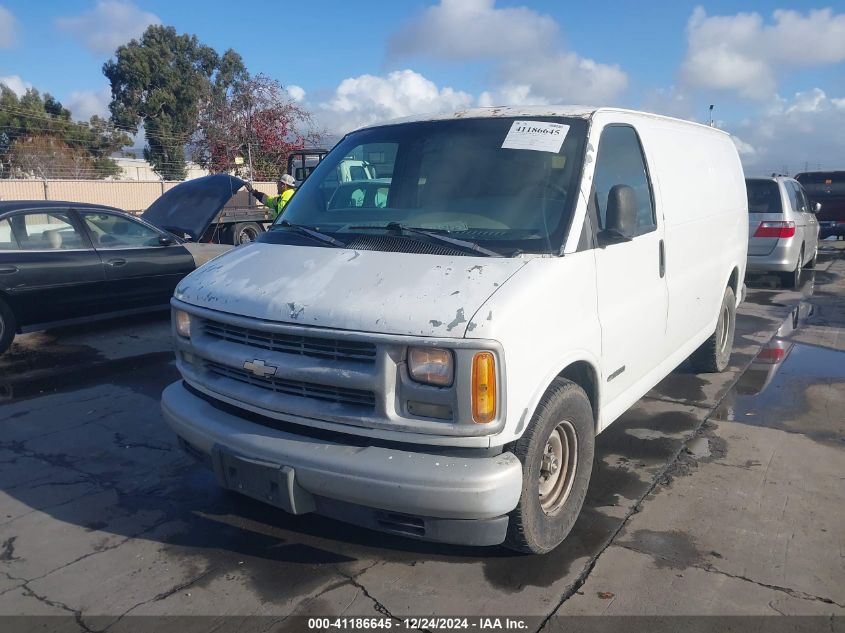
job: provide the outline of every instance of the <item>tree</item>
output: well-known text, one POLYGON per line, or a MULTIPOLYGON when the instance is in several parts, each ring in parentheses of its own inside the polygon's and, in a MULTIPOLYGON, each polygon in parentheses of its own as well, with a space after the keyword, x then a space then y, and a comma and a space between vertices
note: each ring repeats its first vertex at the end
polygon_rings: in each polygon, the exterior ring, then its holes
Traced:
POLYGON ((115 124, 137 131, 143 123, 147 142, 145 157, 164 179, 182 179, 186 176, 185 146, 195 131, 200 103, 225 92, 237 81, 247 76, 241 57, 230 48, 221 56, 212 48, 199 42, 195 35, 178 34, 173 27, 154 25, 147 28, 139 40, 134 40, 118 48, 114 58, 104 63, 103 70, 111 85, 112 99, 109 107, 115 124))
POLYGON ((11 171, 16 177, 61 178, 78 179, 87 178, 94 169, 94 161, 90 154, 80 149, 72 147, 63 141, 53 136, 31 136, 16 139, 11 149, 10 155, 11 171))
POLYGON ((85 157, 86 170, 83 175, 78 168, 73 168, 73 173, 88 178, 103 178, 116 174, 119 170, 117 164, 110 158, 110 154, 130 143, 130 137, 124 132, 115 128, 107 120, 94 116, 87 123, 72 121, 70 112, 49 94, 42 95, 32 88, 20 97, 4 85, 0 85, 0 176, 9 178, 12 174, 12 154, 19 141, 35 142, 29 149, 36 147, 51 154, 72 152, 77 157, 85 157), (51 139, 50 143, 32 140, 42 137, 51 139), (57 149, 60 145, 68 149, 57 149))
POLYGON ((255 179, 275 179, 284 172, 287 158, 291 151, 319 143, 322 135, 315 129, 311 115, 308 111, 291 99, 280 83, 264 75, 260 74, 236 82, 229 91, 219 91, 211 95, 200 107, 197 133, 192 143, 193 156, 198 163, 213 172, 245 171, 248 177, 255 179), (243 158, 247 169, 236 168, 238 158, 243 158))

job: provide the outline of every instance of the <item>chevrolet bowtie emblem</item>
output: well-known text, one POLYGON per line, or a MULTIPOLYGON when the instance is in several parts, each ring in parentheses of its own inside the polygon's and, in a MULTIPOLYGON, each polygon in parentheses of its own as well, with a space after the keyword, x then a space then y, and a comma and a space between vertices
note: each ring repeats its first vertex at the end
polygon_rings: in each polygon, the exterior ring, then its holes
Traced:
POLYGON ((275 366, 269 366, 265 364, 265 361, 256 359, 254 361, 244 361, 243 368, 249 371, 258 377, 263 378, 275 375, 278 368, 275 366))

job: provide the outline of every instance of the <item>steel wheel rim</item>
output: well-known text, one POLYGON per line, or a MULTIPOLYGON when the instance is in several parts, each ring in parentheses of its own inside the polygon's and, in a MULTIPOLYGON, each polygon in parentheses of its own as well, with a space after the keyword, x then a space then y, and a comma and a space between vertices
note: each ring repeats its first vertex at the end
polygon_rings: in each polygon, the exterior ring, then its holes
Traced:
POLYGON ((256 236, 255 230, 250 228, 246 228, 241 230, 239 234, 238 243, 240 244, 249 243, 253 242, 256 236))
POLYGON ((541 458, 538 482, 538 493, 541 506, 545 514, 555 514, 564 504, 572 491, 577 465, 577 435, 573 426, 569 421, 563 420, 552 431, 547 439, 541 458))
POLYGON ((723 305, 722 310, 721 319, 722 325, 719 338, 719 350, 723 352, 726 348, 728 340, 729 324, 730 314, 728 305, 723 305))

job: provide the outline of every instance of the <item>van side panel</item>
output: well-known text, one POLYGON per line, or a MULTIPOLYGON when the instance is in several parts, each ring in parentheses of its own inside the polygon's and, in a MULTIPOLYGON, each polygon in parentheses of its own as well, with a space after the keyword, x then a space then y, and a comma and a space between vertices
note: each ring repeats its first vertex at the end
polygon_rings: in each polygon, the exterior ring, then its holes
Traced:
POLYGON ((666 336, 667 350, 687 348, 694 342, 693 349, 710 335, 715 328, 723 293, 733 270, 738 268, 740 287, 744 278, 747 247, 747 202, 743 172, 736 148, 728 135, 703 128, 650 119, 640 127, 644 147, 654 168, 666 230, 666 273, 669 295, 669 305, 666 336))

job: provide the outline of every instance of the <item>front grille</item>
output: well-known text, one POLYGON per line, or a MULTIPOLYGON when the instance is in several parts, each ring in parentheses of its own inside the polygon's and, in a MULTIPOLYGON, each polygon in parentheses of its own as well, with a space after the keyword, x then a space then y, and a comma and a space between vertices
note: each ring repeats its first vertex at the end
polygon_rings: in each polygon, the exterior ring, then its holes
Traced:
POLYGON ((262 331, 204 319, 204 331, 210 337, 272 351, 326 359, 374 364, 376 356, 375 344, 331 338, 304 336, 262 331))
POLYGON ((278 393, 331 402, 348 406, 363 407, 371 409, 375 408, 375 398, 374 393, 366 390, 350 389, 271 377, 259 377, 246 370, 228 366, 205 360, 205 366, 207 370, 216 375, 278 393))

